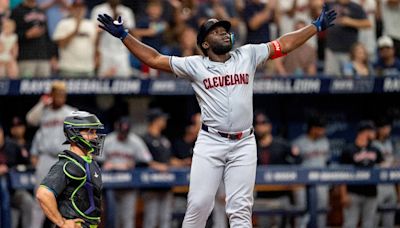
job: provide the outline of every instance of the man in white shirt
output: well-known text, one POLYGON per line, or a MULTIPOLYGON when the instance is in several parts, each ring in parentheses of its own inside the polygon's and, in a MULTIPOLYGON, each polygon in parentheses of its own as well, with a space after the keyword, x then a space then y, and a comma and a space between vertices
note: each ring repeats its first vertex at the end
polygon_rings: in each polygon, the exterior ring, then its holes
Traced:
MULTIPOLYGON (((111 35, 106 32, 103 32, 103 30, 99 30, 99 44, 100 64, 98 73, 100 77, 119 77, 126 78, 132 76, 132 71, 129 60, 129 51, 120 41, 116 39, 111 35)), ((121 16, 124 20, 124 25, 129 31, 135 27, 135 21, 134 14, 131 9, 121 4, 120 5, 120 0, 108 0, 105 3, 95 6, 92 11, 91 15, 91 19, 97 23, 97 15, 101 13, 105 13, 110 15, 115 18, 121 16)))
POLYGON ((86 7, 83 0, 74 0, 70 9, 70 17, 62 19, 57 26, 52 39, 58 44, 59 50, 59 65, 60 75, 66 77, 87 77, 94 76, 95 67, 96 47, 97 31, 96 24, 92 21, 88 19, 85 19, 86 11, 86 7))

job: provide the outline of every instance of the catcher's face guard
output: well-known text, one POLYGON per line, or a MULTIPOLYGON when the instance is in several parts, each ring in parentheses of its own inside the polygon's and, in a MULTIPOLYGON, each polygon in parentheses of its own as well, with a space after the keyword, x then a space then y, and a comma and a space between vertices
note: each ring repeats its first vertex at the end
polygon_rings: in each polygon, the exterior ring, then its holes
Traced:
POLYGON ((101 156, 103 149, 104 142, 106 134, 97 134, 96 129, 83 129, 75 128, 71 126, 72 127, 66 127, 65 132, 67 138, 67 142, 76 144, 78 147, 85 151, 89 154, 96 156, 101 156))
POLYGON ((77 145, 81 149, 88 154, 97 156, 101 155, 105 137, 105 134, 97 134, 97 130, 101 130, 104 129, 104 126, 95 115, 85 112, 80 111, 76 111, 70 114, 72 115, 66 117, 64 121, 64 133, 67 139, 67 143, 73 143, 77 145))

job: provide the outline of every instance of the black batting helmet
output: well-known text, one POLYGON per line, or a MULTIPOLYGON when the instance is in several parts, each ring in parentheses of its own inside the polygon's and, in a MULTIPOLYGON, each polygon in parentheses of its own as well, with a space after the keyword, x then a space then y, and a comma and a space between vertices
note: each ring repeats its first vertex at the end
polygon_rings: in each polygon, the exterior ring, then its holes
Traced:
POLYGON ((91 140, 87 140, 81 135, 80 131, 84 129, 104 129, 104 125, 100 121, 95 115, 88 112, 80 111, 74 111, 68 116, 64 119, 64 134, 68 140, 64 143, 74 143, 83 150, 84 150, 93 155, 101 155, 103 145, 105 137, 105 134, 97 134, 97 138, 91 140))
POLYGON ((216 27, 220 26, 226 29, 227 32, 229 32, 231 27, 231 23, 228 21, 222 20, 220 21, 214 18, 212 18, 203 23, 201 26, 197 36, 197 44, 199 47, 203 52, 205 55, 205 51, 201 45, 204 41, 205 37, 207 36, 210 31, 216 27))

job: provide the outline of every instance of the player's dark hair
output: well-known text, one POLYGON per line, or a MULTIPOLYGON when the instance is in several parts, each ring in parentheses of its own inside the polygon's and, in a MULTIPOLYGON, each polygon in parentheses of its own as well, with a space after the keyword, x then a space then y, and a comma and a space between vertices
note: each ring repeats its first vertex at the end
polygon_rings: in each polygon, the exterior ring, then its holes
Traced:
POLYGON ((392 124, 392 122, 390 118, 384 116, 382 117, 381 117, 375 120, 375 125, 377 128, 387 126, 391 126, 392 124))
POLYGON ((322 127, 322 128, 326 127, 326 121, 324 117, 320 116, 313 116, 309 118, 307 122, 307 133, 309 133, 312 128, 315 127, 322 127))

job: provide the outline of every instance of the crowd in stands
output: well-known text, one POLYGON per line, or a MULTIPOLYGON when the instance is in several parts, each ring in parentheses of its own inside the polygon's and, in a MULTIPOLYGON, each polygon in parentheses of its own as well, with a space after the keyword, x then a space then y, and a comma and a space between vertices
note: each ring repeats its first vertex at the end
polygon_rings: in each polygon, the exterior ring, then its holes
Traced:
POLYGON ((232 22, 232 31, 235 35, 235 47, 250 43, 260 43, 272 41, 282 35, 310 24, 318 15, 324 3, 337 11, 338 15, 334 27, 317 35, 295 51, 284 57, 273 61, 268 61, 258 68, 261 76, 313 76, 318 75, 352 77, 379 76, 398 76, 400 71, 400 31, 396 23, 400 20, 400 0, 233 0, 134 0, 130 1, 118 0, 87 1, 83 0, 7 0, 0 3, 1 26, 0 43, 0 77, 12 79, 39 77, 96 77, 104 78, 157 77, 162 73, 143 64, 133 57, 120 41, 98 28, 97 17, 98 13, 106 13, 115 18, 121 15, 130 34, 164 54, 168 55, 185 56, 201 54, 196 45, 196 37, 199 26, 209 17, 232 22))
MULTIPOLYGON (((275 123, 263 112, 255 111, 253 125, 257 143, 258 165, 274 165, 327 168, 338 165, 351 165, 355 167, 370 168, 375 167, 398 168, 400 163, 400 154, 392 134, 392 120, 383 116, 374 121, 367 120, 359 122, 356 128, 352 129, 355 136, 347 140, 348 144, 341 147, 338 154, 332 151, 339 150, 331 145, 332 138, 328 138, 327 129, 330 123, 322 115, 311 115, 302 131, 289 139, 277 133, 275 123)), ((152 107, 145 110, 145 128, 141 133, 136 132, 132 116, 121 115, 110 129, 105 141, 103 156, 97 158, 105 171, 131 170, 140 167, 147 167, 162 172, 173 168, 190 167, 194 144, 201 127, 200 113, 193 114, 179 137, 171 138, 164 135, 164 130, 168 128, 169 114, 157 107, 152 107)), ((17 116, 11 119, 11 123, 3 123, 7 128, 0 127, 0 178, 4 178, 11 169, 24 170, 29 167, 35 169, 36 179, 40 181, 57 159, 57 153, 67 148, 62 144, 65 140, 62 129, 64 117, 75 108, 66 104, 66 87, 63 81, 54 81, 49 95, 42 96, 37 104, 32 107, 25 117, 17 116), (37 126, 32 142, 26 136, 27 127, 37 126)), ((340 204, 339 214, 343 210, 343 221, 338 223, 346 227, 356 227, 360 220, 367 227, 394 227, 395 219, 395 212, 377 213, 377 207, 384 205, 395 206, 400 198, 400 189, 394 183, 381 185, 345 186, 317 186, 318 209, 326 211, 318 216, 318 227, 325 227, 333 222, 327 219, 327 213, 337 210, 332 209, 334 204, 340 204), (332 200, 332 195, 336 191, 338 200, 332 200)), ((173 212, 184 212, 186 204, 186 192, 175 192, 170 188, 147 189, 120 189, 113 192, 115 203, 115 227, 134 227, 139 224, 146 228, 159 227, 180 227, 182 220, 172 217, 173 212), (137 209, 140 199, 143 203, 143 218, 137 209)), ((11 190, 12 217, 13 227, 47 227, 48 223, 30 192, 23 190, 11 190)), ((299 186, 276 191, 255 191, 255 209, 282 208, 306 208, 306 196, 305 189, 299 186)), ((309 220, 309 214, 304 214, 294 219, 283 215, 275 216, 255 216, 255 224, 259 227, 287 226, 305 227, 309 220)), ((225 214, 224 187, 222 183, 216 197, 214 210, 207 227, 227 227, 227 218, 225 214)))

